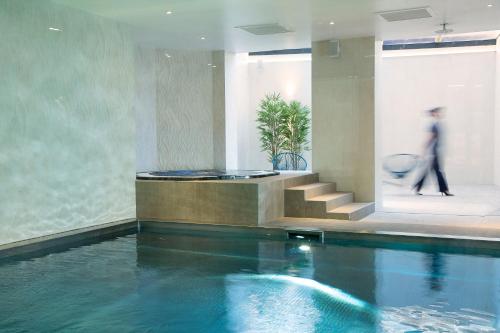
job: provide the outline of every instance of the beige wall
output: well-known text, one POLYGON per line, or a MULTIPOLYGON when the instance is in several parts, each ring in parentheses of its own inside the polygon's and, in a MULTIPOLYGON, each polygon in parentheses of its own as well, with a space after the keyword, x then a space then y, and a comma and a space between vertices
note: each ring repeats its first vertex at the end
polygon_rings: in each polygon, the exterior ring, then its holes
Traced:
POLYGON ((334 58, 329 55, 329 41, 313 42, 312 51, 312 162, 314 171, 320 173, 320 180, 336 182, 339 191, 354 191, 356 201, 374 201, 374 38, 370 37, 360 38, 341 40, 340 44, 341 54, 339 58, 334 58))

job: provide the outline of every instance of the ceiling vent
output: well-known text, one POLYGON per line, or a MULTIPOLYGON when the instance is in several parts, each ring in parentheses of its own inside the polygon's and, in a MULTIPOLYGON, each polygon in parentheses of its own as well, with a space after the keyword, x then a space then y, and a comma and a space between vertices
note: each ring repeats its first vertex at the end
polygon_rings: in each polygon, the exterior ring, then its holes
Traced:
POLYGON ((387 21, 392 22, 410 20, 428 18, 432 17, 429 7, 419 7, 421 8, 404 9, 400 10, 386 11, 376 13, 387 21))
POLYGON ((270 35, 284 33, 292 32, 292 31, 276 23, 272 24, 264 24, 252 25, 240 26, 234 27, 240 29, 241 29, 252 34, 257 35, 270 35))

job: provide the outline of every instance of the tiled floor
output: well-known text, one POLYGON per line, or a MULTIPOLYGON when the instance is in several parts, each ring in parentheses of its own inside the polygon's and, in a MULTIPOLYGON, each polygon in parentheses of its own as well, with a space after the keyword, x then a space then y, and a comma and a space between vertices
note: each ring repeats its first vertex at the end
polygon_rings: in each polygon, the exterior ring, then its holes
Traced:
POLYGON ((385 184, 383 188, 383 210, 387 212, 410 213, 438 214, 457 215, 477 215, 481 216, 494 215, 500 215, 500 187, 491 185, 467 186, 450 186, 450 191, 456 196, 450 197, 444 197, 439 194, 432 184, 430 184, 422 190, 422 196, 415 195, 410 189, 409 185, 405 184, 401 186, 388 184, 385 184))
POLYGON ((474 216, 436 215, 424 214, 394 213, 387 213, 377 212, 360 221, 345 221, 325 219, 291 218, 285 217, 269 223, 267 226, 281 227, 313 228, 330 231, 373 233, 378 234, 382 233, 393 234, 426 235, 447 237, 470 238, 487 238, 500 241, 500 216, 486 216, 488 217, 474 216))
POLYGON ((500 186, 452 186, 451 191, 456 195, 452 197, 443 197, 439 195, 431 184, 421 192, 425 195, 417 196, 412 193, 408 185, 385 184, 383 191, 383 212, 377 212, 359 221, 345 221, 326 219, 283 218, 269 224, 281 227, 292 227, 315 228, 324 230, 371 233, 393 233, 440 236, 444 237, 475 238, 482 237, 500 240, 500 186))

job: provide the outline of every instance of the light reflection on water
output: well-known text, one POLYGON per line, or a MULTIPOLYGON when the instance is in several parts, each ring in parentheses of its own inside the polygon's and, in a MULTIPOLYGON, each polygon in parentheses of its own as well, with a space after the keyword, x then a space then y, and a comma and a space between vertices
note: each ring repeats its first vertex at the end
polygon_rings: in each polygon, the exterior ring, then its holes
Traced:
POLYGON ((145 234, 130 236, 26 260, 0 263, 0 327, 8 332, 34 331, 39 332, 75 331, 138 332, 406 332, 495 332, 499 327, 498 321, 500 301, 500 259, 495 257, 462 255, 438 252, 420 252, 349 246, 327 245, 238 238, 145 234))

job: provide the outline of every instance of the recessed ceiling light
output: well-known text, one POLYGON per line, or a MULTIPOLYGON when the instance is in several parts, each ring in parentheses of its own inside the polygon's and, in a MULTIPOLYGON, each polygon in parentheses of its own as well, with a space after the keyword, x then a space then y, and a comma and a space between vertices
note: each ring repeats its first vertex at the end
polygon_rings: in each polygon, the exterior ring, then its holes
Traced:
POLYGON ((493 7, 493 4, 489 4, 486 6, 490 7, 493 7))
POLYGON ((330 21, 329 23, 330 25, 334 25, 336 23, 334 21, 330 21))
POLYGON ((172 56, 167 53, 165 53, 165 56, 168 58, 172 58, 170 57, 172 56))
POLYGON ((216 65, 212 65, 212 68, 216 68, 217 66, 216 65))
POLYGON ((199 38, 202 40, 205 40, 207 38, 203 36, 199 38))
POLYGON ((171 15, 173 12, 169 10, 170 11, 166 11, 166 15, 171 15))
POLYGON ((212 66, 211 62, 210 64, 209 62, 208 66, 212 66))
POLYGON ((48 29, 52 31, 59 31, 59 32, 63 30, 59 28, 49 27, 48 29))

